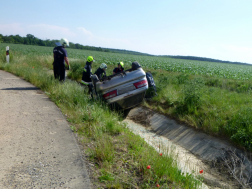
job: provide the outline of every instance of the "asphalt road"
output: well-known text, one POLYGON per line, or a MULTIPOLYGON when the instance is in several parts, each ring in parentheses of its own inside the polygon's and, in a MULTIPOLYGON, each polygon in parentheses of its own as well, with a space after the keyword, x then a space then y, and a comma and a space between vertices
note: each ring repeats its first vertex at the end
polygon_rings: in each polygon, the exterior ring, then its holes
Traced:
POLYGON ((25 81, 7 72, 0 71, 0 188, 60 188, 89 189, 91 185, 83 157, 75 137, 70 128, 68 123, 58 107, 45 95, 37 88, 25 81))

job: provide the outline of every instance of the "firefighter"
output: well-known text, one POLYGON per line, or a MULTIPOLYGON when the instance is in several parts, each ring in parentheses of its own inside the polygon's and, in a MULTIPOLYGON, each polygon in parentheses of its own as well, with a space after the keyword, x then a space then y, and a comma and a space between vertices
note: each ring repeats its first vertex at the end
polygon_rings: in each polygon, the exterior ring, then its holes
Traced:
POLYGON ((67 65, 68 70, 70 66, 69 63, 67 55, 67 51, 65 50, 66 46, 69 46, 69 43, 67 39, 63 38, 62 38, 58 44, 58 46, 54 48, 53 52, 54 60, 53 65, 54 75, 55 79, 59 79, 59 81, 64 81, 65 79, 65 62, 67 65))
POLYGON ((83 70, 83 73, 81 83, 87 86, 88 86, 89 90, 88 93, 90 94, 93 85, 92 84, 91 78, 90 78, 92 74, 92 63, 95 62, 94 58, 92 56, 88 56, 87 59, 86 64, 83 70))
POLYGON ((113 75, 114 74, 120 73, 124 71, 124 63, 123 62, 119 62, 118 64, 118 68, 117 66, 113 71, 113 75))
POLYGON ((99 68, 98 68, 94 74, 96 74, 100 81, 103 77, 106 77, 106 73, 107 65, 104 63, 102 63, 99 68))
POLYGON ((155 96, 157 96, 157 92, 156 87, 153 76, 152 75, 150 72, 146 72, 146 76, 148 83, 148 89, 145 94, 145 98, 150 99, 154 97, 155 96))

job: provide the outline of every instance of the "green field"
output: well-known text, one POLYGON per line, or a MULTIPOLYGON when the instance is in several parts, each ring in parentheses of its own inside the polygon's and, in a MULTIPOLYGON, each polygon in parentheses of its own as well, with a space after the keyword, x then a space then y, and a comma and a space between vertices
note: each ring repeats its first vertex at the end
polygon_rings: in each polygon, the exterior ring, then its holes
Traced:
MULTIPOLYGON (((147 68, 155 70, 161 69, 166 71, 186 73, 188 74, 199 75, 214 76, 222 78, 232 79, 247 80, 252 80, 252 66, 240 65, 234 64, 218 63, 202 61, 198 61, 177 59, 162 57, 148 56, 134 55, 114 53, 92 51, 73 49, 67 49, 69 58, 85 60, 87 56, 91 55, 95 57, 98 64, 103 62, 110 65, 115 63, 119 61, 124 61, 125 65, 130 66, 133 61, 137 61, 141 64, 143 68, 147 68)), ((52 56, 53 47, 46 47, 26 45, 10 44, 0 44, 0 48, 4 50, 4 47, 8 45, 10 46, 10 52, 21 52, 23 55, 32 54, 40 56, 52 56)))

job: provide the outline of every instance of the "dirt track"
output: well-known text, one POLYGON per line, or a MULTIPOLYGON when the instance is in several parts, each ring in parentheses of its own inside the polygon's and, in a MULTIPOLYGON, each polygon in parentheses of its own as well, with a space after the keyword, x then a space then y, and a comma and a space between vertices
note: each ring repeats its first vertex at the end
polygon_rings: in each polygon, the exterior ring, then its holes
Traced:
POLYGON ((90 182, 82 155, 74 135, 71 130, 65 118, 58 107, 36 87, 25 81, 11 74, 0 70, 0 188, 77 188, 86 189, 90 188, 90 182))

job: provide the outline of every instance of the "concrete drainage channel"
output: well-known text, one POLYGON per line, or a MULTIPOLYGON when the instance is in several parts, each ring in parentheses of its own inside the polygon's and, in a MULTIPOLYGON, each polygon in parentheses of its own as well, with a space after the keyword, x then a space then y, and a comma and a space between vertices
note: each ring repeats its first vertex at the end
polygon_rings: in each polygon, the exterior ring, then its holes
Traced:
POLYGON ((203 169, 203 173, 204 183, 201 188, 252 188, 252 154, 248 154, 234 147, 227 142, 208 135, 190 127, 176 123, 176 121, 170 119, 165 116, 148 109, 142 107, 138 107, 131 110, 124 121, 127 125, 134 133, 139 135, 144 139, 159 152, 168 153, 173 154, 176 158, 179 166, 183 172, 187 173, 200 174, 199 171, 203 169))

